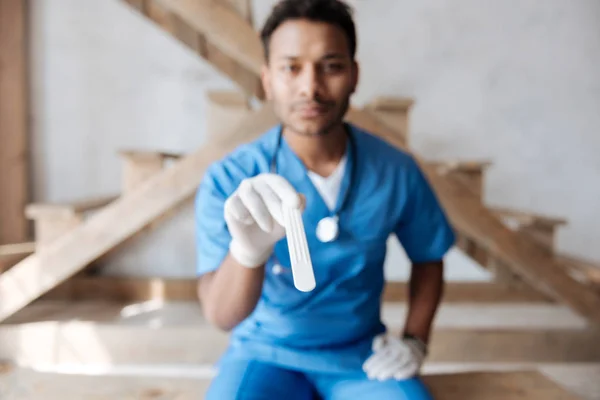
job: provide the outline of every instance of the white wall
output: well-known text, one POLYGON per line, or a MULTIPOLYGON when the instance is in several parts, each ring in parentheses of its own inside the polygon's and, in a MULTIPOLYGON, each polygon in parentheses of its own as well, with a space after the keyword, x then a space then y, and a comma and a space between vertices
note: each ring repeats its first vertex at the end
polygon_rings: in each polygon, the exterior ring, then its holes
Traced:
MULTIPOLYGON (((428 158, 485 158, 495 161, 489 172, 485 194, 487 203, 530 210, 567 217, 570 224, 559 232, 558 245, 561 250, 600 260, 598 204, 594 196, 600 196, 600 111, 600 2, 596 0, 510 0, 504 1, 450 0, 354 0, 359 34, 359 58, 362 68, 362 84, 354 100, 360 104, 378 95, 413 96, 416 100, 411 123, 411 144, 418 153, 428 158)), ((116 192, 119 188, 120 166, 115 152, 121 148, 154 149, 189 152, 202 144, 205 133, 205 93, 208 88, 230 88, 230 83, 198 58, 118 0, 38 0, 33 2, 34 148, 34 193, 37 200, 58 201, 116 192)), ((142 236, 110 258, 106 273, 130 275, 192 276, 194 269, 192 208, 188 207, 160 230, 142 236)), ((456 250, 448 256, 450 279, 479 279, 486 277, 456 250)), ((392 239, 386 269, 395 278, 405 277, 408 268, 402 251, 392 239)), ((255 0, 256 23, 261 24, 274 0, 255 0)))

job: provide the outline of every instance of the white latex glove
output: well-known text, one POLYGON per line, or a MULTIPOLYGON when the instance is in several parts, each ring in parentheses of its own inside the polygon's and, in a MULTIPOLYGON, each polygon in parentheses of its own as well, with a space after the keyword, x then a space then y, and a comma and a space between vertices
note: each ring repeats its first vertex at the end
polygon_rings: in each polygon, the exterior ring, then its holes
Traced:
POLYGON ((383 334, 376 336, 373 342, 372 349, 374 353, 367 359, 363 365, 363 369, 366 373, 369 379, 385 380, 390 379, 402 380, 411 378, 418 374, 426 356, 426 345, 422 342, 416 339, 395 337, 390 335, 383 334))
POLYGON ((260 266, 266 262, 272 253, 275 244, 285 236, 284 222, 282 211, 282 205, 293 207, 302 207, 302 202, 300 196, 290 183, 281 176, 269 173, 264 173, 242 181, 238 188, 226 201, 224 207, 224 216, 232 239, 229 250, 234 259, 244 266, 251 268, 260 266))

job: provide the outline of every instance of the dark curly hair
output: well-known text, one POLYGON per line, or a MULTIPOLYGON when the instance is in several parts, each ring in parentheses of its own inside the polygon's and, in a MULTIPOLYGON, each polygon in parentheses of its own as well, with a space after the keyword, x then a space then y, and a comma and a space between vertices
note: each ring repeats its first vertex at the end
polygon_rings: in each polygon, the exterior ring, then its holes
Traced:
POLYGON ((301 19, 305 19, 317 22, 323 22, 335 25, 342 29, 345 33, 348 40, 350 55, 353 60, 356 52, 356 30, 352 15, 353 11, 349 5, 340 0, 283 0, 274 6, 261 31, 261 38, 263 46, 265 58, 269 60, 269 45, 272 34, 278 27, 288 20, 301 19))

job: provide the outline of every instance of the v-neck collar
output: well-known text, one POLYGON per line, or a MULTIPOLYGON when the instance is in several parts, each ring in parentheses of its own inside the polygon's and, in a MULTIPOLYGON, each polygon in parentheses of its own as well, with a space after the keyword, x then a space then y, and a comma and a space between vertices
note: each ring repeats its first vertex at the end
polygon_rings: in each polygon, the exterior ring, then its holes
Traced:
MULTIPOLYGON (((354 137, 349 137, 346 146, 346 163, 343 177, 341 183, 339 192, 334 210, 330 210, 317 189, 308 175, 308 171, 304 164, 282 136, 280 145, 275 144, 277 173, 287 177, 299 192, 311 192, 313 198, 317 199, 318 204, 314 204, 315 210, 319 215, 325 216, 338 214, 341 210, 344 201, 349 195, 350 187, 352 183, 355 159, 355 150, 354 137)), ((346 125, 348 135, 353 135, 354 133, 351 126, 346 125)), ((280 126, 276 141, 280 142, 281 128, 280 126)))

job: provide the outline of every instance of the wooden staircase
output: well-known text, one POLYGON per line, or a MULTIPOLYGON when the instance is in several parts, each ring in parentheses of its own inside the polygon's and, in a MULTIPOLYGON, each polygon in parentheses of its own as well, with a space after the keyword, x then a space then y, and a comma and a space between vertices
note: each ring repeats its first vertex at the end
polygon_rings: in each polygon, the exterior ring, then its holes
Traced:
MULTIPOLYGON (((7 317, 77 273, 113 248, 150 225, 193 196, 206 166, 243 143, 256 137, 278 121, 267 104, 258 111, 250 110, 245 99, 252 96, 260 100, 263 96, 243 83, 250 75, 257 81, 262 59, 262 51, 258 36, 246 19, 230 4, 208 0, 137 0, 128 2, 194 50, 194 43, 201 42, 218 49, 221 59, 231 64, 240 75, 230 76, 244 91, 244 97, 214 92, 212 106, 224 110, 223 118, 227 123, 214 123, 213 127, 225 127, 220 131, 211 132, 212 139, 206 146, 180 159, 177 155, 124 152, 124 173, 123 194, 117 198, 102 199, 81 205, 32 205, 27 213, 36 223, 36 251, 0 276, 0 320, 7 317), (169 168, 162 168, 166 159, 178 160, 169 168), (93 209, 92 215, 83 219, 83 214, 93 209), (196 41, 182 40, 194 36, 196 41)), ((482 202, 483 173, 489 162, 427 162, 413 154, 428 177, 459 234, 459 247, 483 266, 492 269, 501 282, 528 287, 565 304, 595 323, 600 321, 600 294, 589 282, 581 282, 581 276, 591 276, 579 262, 577 267, 554 254, 553 237, 556 227, 565 222, 522 212, 490 208, 482 202), (505 219, 516 221, 516 229, 506 224, 505 219)), ((393 144, 408 151, 408 114, 413 101, 405 99, 378 98, 362 109, 352 108, 346 117, 349 121, 378 135, 393 144)), ((198 51, 200 55, 222 71, 228 71, 209 53, 198 51)))
MULTIPOLYGON (((250 105, 251 100, 264 101, 259 75, 263 52, 258 37, 251 25, 251 14, 244 0, 124 0, 236 83, 241 92, 209 92, 208 129, 211 137, 205 146, 187 155, 159 152, 121 151, 122 167, 121 195, 65 204, 31 204, 25 212, 35 225, 35 242, 0 246, 0 286, 0 321, 6 320, 8 331, 0 331, 0 342, 31 333, 48 315, 47 303, 40 301, 19 312, 35 300, 68 301, 110 300, 119 302, 172 301, 196 301, 196 279, 126 278, 103 277, 92 274, 89 267, 127 240, 146 229, 151 229, 192 198, 208 165, 243 143, 255 138, 278 122, 268 104, 255 111, 250 105)), ((434 334, 434 361, 478 361, 503 360, 513 361, 588 362, 600 360, 600 352, 590 350, 598 334, 600 318, 600 268, 589 262, 555 252, 556 229, 566 224, 566 220, 493 206, 484 203, 485 173, 493 164, 489 161, 424 160, 416 156, 458 232, 458 247, 481 266, 494 274, 492 283, 448 283, 444 302, 491 304, 516 302, 559 308, 563 303, 586 320, 584 324, 570 329, 491 330, 442 329, 434 334), (464 352, 464 348, 475 345, 479 352, 464 352), (506 355, 501 349, 513 349, 506 355)), ((197 342, 198 329, 163 330, 156 339, 146 328, 131 331, 110 326, 76 324, 64 325, 55 321, 42 327, 50 332, 62 330, 63 340, 44 335, 46 348, 59 345, 73 350, 75 337, 86 338, 77 344, 82 351, 92 345, 90 336, 106 339, 105 349, 113 349, 112 360, 150 362, 144 350, 123 352, 123 334, 133 343, 140 340, 148 347, 163 346, 174 338, 186 344, 187 351, 197 342)), ((361 108, 351 108, 347 120, 408 151, 411 99, 380 97, 361 108)), ((407 298, 405 283, 391 282, 386 286, 385 303, 402 303, 407 298)), ((223 336, 203 326, 201 330, 204 343, 214 339, 218 351, 222 351, 223 336)), ((174 362, 185 353, 166 353, 163 362, 174 362)), ((466 376, 457 386, 468 387, 470 378, 466 376)), ((450 378, 441 378, 438 390, 448 384, 450 378)), ((48 360, 56 362, 56 355, 47 353, 48 360)), ((517 398, 540 398, 537 394, 517 398)), ((480 396, 451 398, 485 398, 480 396)))
MULTIPOLYGON (((421 160, 421 164, 459 233, 459 246, 482 265, 494 269, 500 279, 509 281, 513 284, 526 282, 540 291, 564 302, 581 314, 600 323, 600 297, 598 292, 574 279, 562 261, 553 254, 553 236, 557 223, 539 216, 510 210, 491 210, 482 203, 482 170, 487 164, 459 163, 455 165, 428 163, 421 160), (505 218, 516 221, 517 229, 510 229, 504 222, 505 218)), ((259 77, 262 60, 262 51, 260 41, 252 26, 226 2, 203 0, 145 0, 135 2, 136 8, 152 19, 147 10, 157 6, 161 8, 163 18, 172 22, 167 28, 170 32, 183 30, 195 32, 208 40, 249 73, 259 77)), ((374 101, 362 110, 350 110, 349 119, 360 126, 369 128, 394 144, 407 150, 408 110, 412 104, 412 100, 381 98, 374 101)), ((198 53, 210 62, 210 57, 198 53)))

